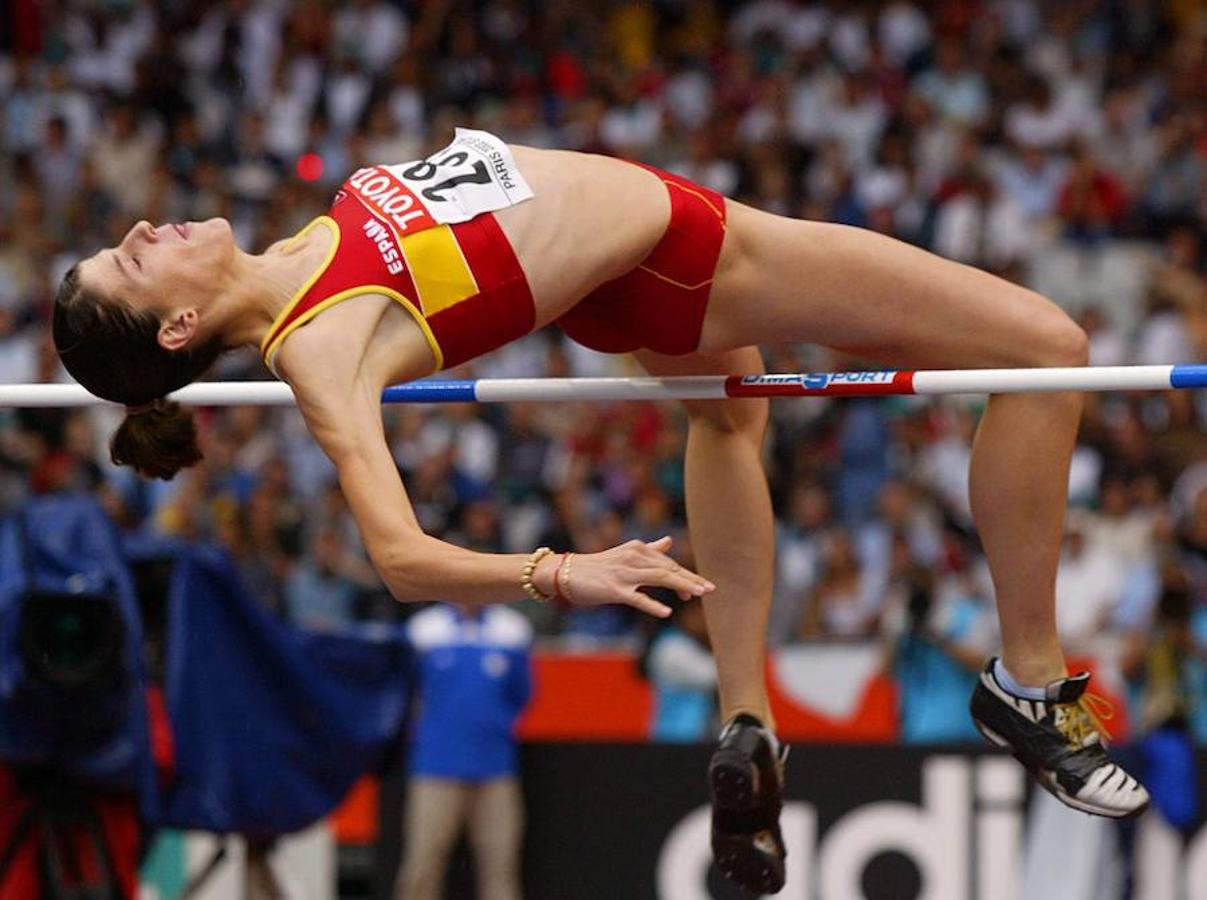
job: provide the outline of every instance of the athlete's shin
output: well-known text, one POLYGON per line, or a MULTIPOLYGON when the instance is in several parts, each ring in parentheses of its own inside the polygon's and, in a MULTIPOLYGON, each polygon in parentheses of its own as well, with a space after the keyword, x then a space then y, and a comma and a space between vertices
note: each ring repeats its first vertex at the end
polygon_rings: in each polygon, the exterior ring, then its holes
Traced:
POLYGON ((773 580, 773 525, 771 505, 761 458, 764 413, 755 409, 755 416, 734 428, 732 423, 718 423, 702 416, 692 415, 686 455, 687 512, 697 570, 716 584, 716 591, 702 601, 717 667, 722 720, 745 711, 774 728, 767 699, 764 673, 766 630, 773 580))
POLYGON ((1039 687, 1066 675, 1055 615, 1055 579, 1060 556, 1066 507, 1069 464, 1076 437, 1082 399, 1079 394, 1003 395, 991 398, 974 441, 970 485, 972 509, 993 576, 1002 635, 1003 660, 1010 673, 1022 684, 1039 687))

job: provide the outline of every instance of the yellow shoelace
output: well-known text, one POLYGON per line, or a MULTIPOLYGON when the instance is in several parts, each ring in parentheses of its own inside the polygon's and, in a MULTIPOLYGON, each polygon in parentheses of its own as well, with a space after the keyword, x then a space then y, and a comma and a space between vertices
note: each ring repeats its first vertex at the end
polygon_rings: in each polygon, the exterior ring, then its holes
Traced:
POLYGON ((1072 747, 1079 749, 1086 745, 1096 733, 1104 746, 1110 741, 1111 735, 1104 722, 1113 718, 1115 713, 1113 704, 1101 696, 1086 691, 1076 702, 1057 705, 1063 708, 1064 714, 1056 726, 1066 737, 1072 747))

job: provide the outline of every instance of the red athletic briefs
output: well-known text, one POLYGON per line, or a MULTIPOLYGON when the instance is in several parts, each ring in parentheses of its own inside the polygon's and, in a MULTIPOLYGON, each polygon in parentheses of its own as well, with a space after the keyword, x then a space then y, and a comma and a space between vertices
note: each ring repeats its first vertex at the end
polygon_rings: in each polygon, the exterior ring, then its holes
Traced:
POLYGON ((725 198, 720 194, 671 173, 642 165, 663 180, 671 200, 671 215, 665 234, 646 259, 633 270, 597 288, 557 321, 567 335, 578 343, 605 353, 625 353, 644 348, 672 356, 690 353, 698 347, 712 283, 726 228, 725 198))

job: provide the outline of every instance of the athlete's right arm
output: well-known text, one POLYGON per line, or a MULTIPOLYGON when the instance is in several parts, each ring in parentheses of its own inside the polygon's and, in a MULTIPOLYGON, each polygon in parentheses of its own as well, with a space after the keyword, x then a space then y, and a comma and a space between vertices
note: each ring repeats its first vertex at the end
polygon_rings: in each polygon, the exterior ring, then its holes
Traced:
MULTIPOLYGON (((511 601, 525 597, 519 578, 527 555, 479 553, 425 535, 416 518, 386 440, 381 415, 379 390, 366 384, 336 391, 321 388, 300 391, 295 383, 295 397, 312 434, 336 466, 342 491, 356 520, 369 556, 388 589, 400 601, 440 600, 476 604, 511 601)), ((666 553, 670 538, 654 542, 631 541, 603 552, 575 555, 571 585, 573 600, 578 605, 625 603, 657 617, 669 615, 670 610, 641 591, 642 586, 667 587, 685 600, 707 594, 714 588, 707 580, 675 563, 666 553)), ((547 594, 552 594, 556 558, 545 557, 534 576, 536 586, 547 594)))

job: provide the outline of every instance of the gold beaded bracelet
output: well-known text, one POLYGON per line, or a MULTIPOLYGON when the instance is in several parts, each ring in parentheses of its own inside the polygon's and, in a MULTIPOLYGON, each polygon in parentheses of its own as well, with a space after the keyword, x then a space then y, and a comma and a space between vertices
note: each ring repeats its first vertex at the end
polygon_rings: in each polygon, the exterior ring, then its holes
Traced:
POLYGON ((540 561, 554 552, 548 547, 540 547, 529 555, 522 569, 520 581, 522 587, 528 595, 539 602, 548 603, 552 600, 552 596, 544 594, 535 585, 532 577, 535 570, 540 561))

